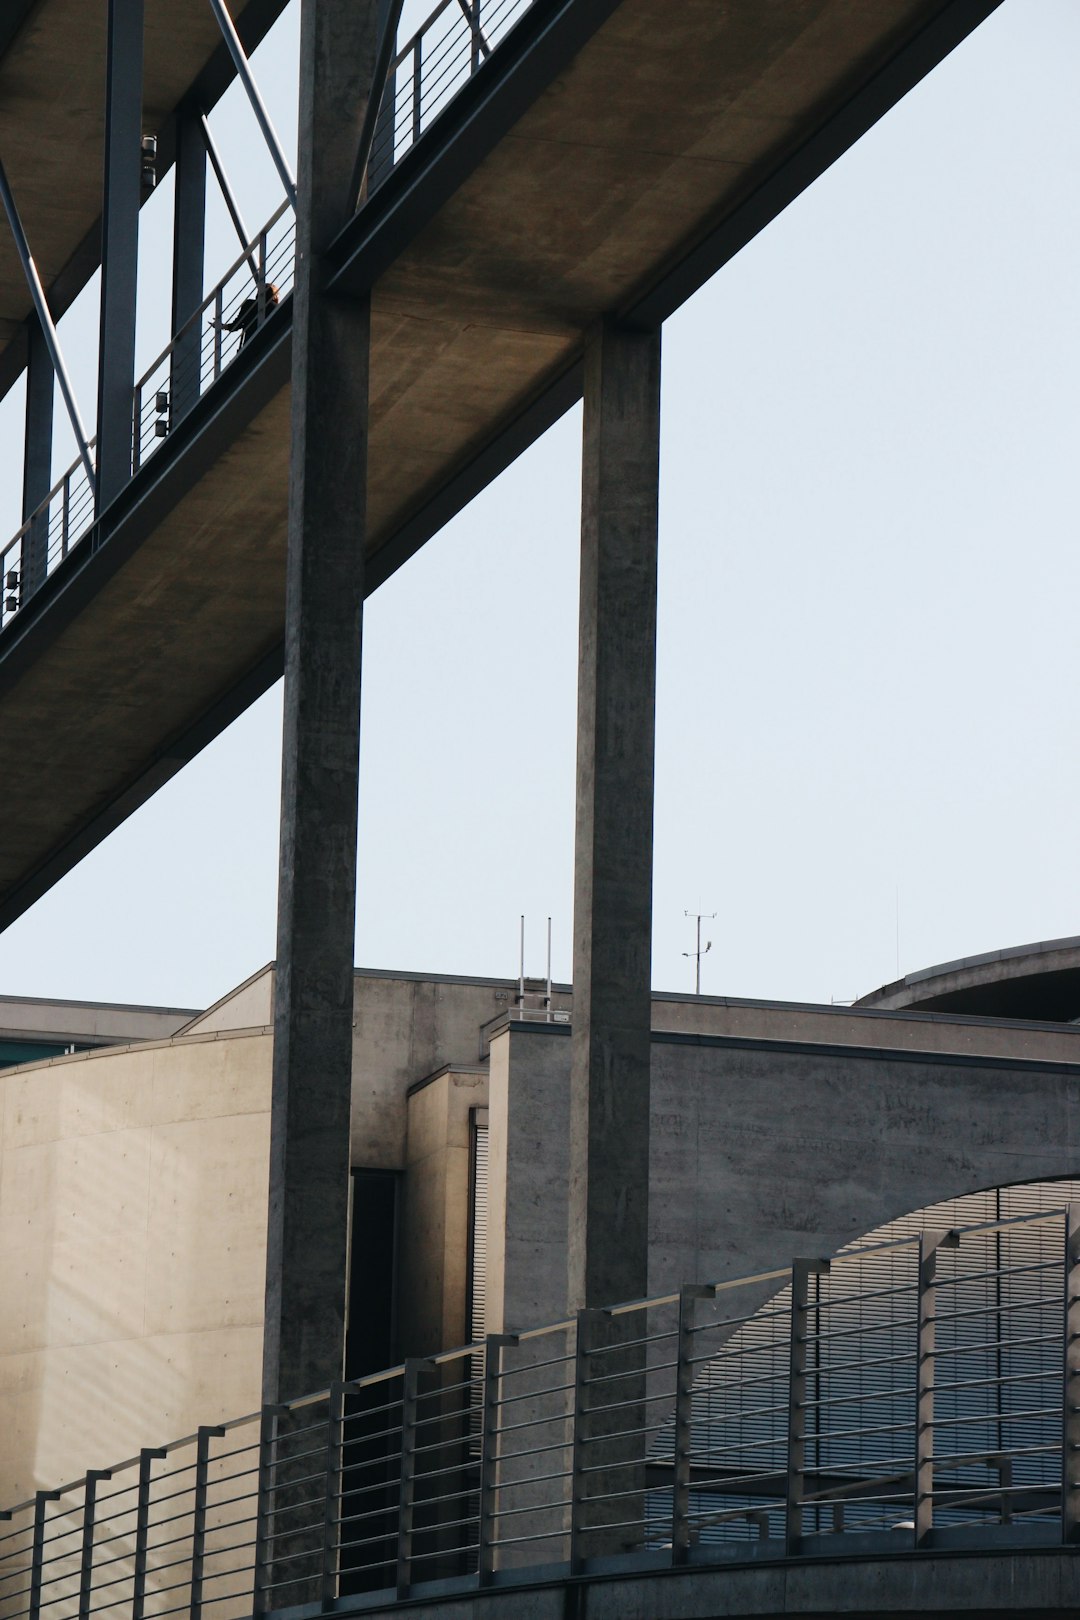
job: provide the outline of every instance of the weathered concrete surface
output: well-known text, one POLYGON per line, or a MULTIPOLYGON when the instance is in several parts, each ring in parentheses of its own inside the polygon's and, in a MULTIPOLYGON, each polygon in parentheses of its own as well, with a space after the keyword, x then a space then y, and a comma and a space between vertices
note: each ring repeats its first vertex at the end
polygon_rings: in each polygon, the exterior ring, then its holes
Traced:
MULTIPOLYGON (((371 421, 368 538, 372 566, 398 566, 396 539, 424 516, 521 412, 579 360, 587 332, 602 315, 625 308, 770 175, 910 38, 947 7, 940 0, 793 0, 720 6, 711 1, 624 0, 611 18, 394 261, 372 288, 371 421)), ((31 668, 2 697, 0 756, 20 760, 17 786, 0 804, 0 909, 53 854, 63 866, 80 858, 77 836, 104 837, 106 809, 125 815, 178 766, 169 749, 205 716, 214 734, 213 705, 256 669, 264 686, 277 676, 272 654, 283 636, 286 400, 276 397, 256 413, 211 473, 206 471, 66 632, 35 631, 31 668), (48 738, 50 793, 39 792, 43 738, 48 738)), ((8 106, 24 147, 9 162, 17 192, 27 181, 45 98, 30 108, 21 91, 7 99, 0 61, 0 147, 8 159, 8 106)), ((45 0, 34 49, 51 49, 53 17, 60 32, 82 0, 45 0)), ((183 21, 196 9, 210 29, 209 10, 186 0, 169 14, 183 21)), ((25 65, 27 93, 40 94, 42 67, 25 65)), ((66 197, 46 165, 41 196, 66 197)), ((57 59, 56 94, 76 94, 57 59)), ((151 7, 148 42, 169 9, 151 7)), ((93 46, 77 63, 92 85, 93 46)), ((69 128, 63 124, 62 159, 71 168, 69 128)), ((368 218, 387 224, 378 198, 368 218)), ((0 287, 13 284, 0 260, 0 287)))
POLYGON ((369 303, 332 298, 326 291, 325 254, 349 205, 349 188, 378 46, 378 0, 303 0, 301 8, 297 245, 292 356, 290 481, 285 613, 285 673, 263 1399, 280 1403, 343 1377, 347 1275, 361 654, 368 449, 369 303))
POLYGON ((1023 1019, 1071 1021, 1080 1016, 1080 938, 1071 937, 984 953, 917 971, 862 998, 857 1006, 880 1009, 919 1009, 1023 1019))
POLYGON ((400 1347, 402 1356, 426 1356, 471 1341, 468 1322, 471 1118, 473 1110, 488 1106, 488 1068, 450 1066, 411 1088, 408 1097, 408 1132, 400 1242, 401 1276, 409 1281, 400 1299, 400 1347))
MULTIPOLYGON (((962 1058, 773 1041, 657 1035, 652 1044, 649 1265, 648 1292, 653 1295, 691 1281, 721 1281, 784 1265, 797 1256, 827 1255, 893 1218, 959 1194, 1008 1183, 1080 1175, 1080 1064, 962 1058)), ((500 1293, 495 1292, 499 1260, 489 1270, 490 1331, 516 1331, 560 1319, 568 1309, 561 1259, 568 1242, 570 1042, 557 1026, 514 1026, 505 1038, 507 1055, 501 1066, 493 1051, 490 1110, 491 1244, 504 1225, 500 1293)))
POLYGON ((568 1301, 574 1310, 643 1294, 648 1267, 649 1123, 654 763, 661 335, 633 333, 605 321, 589 343, 586 359, 582 477, 573 968, 574 995, 570 1135, 570 1231, 568 1301))
POLYGON ((116 1004, 83 1002, 25 997, 0 996, 0 1037, 38 1038, 52 1042, 97 1045, 123 1044, 137 1040, 159 1040, 177 1034, 193 1017, 191 1010, 116 1004))
POLYGON ((193 1038, 59 1058, 0 1074, 0 1423, 0 1500, 6 1506, 152 1445, 193 1432, 197 1424, 242 1415, 258 1405, 262 1331, 271 1042, 243 1035, 193 1038))
MULTIPOLYGON (((955 1614, 1023 1616, 1023 1620, 1044 1620, 1075 1615, 1080 1604, 1080 1562, 1071 1548, 1044 1551, 973 1555, 922 1554, 889 1560, 847 1559, 723 1570, 692 1569, 628 1577, 602 1577, 541 1587, 510 1588, 471 1596, 413 1601, 406 1611, 418 1620, 568 1620, 724 1620, 730 1616, 753 1616, 757 1620, 781 1620, 781 1616, 834 1617, 845 1615, 890 1620, 910 1615, 940 1620, 955 1614)), ((376 1620, 402 1612, 396 1607, 362 1610, 376 1620)))

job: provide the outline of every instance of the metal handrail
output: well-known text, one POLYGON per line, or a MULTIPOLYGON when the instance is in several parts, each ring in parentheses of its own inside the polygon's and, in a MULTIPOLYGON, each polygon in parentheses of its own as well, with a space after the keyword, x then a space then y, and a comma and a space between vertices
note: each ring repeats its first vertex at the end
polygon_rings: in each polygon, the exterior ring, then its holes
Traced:
POLYGON ((895 1551, 919 1554, 939 1526, 998 1552, 1017 1523, 1019 1547, 1077 1539, 1080 1517, 1080 1319, 1080 1208, 957 1229, 945 1251, 933 1232, 855 1248, 828 1266, 820 1261, 642 1300, 408 1362, 143 1452, 106 1472, 118 1482, 97 1496, 95 1474, 11 1509, 16 1526, 0 1538, 0 1588, 9 1620, 58 1620, 77 1587, 84 1616, 107 1606, 119 1620, 145 1613, 148 1596, 176 1595, 178 1613, 246 1593, 259 1611, 334 1603, 339 1567, 382 1588, 389 1568, 402 1598, 450 1576, 481 1585, 555 1565, 587 1570, 589 1558, 682 1557, 693 1542, 698 1565, 713 1546, 726 1564, 753 1540, 755 1557, 801 1557, 825 1533, 835 1554, 860 1553, 864 1532, 890 1535, 895 1551), (1010 1339, 1009 1314, 1022 1307, 1060 1311, 1061 1331, 1010 1339), (848 1331, 852 1316, 912 1339, 902 1355, 877 1353, 865 1331, 854 1349, 848 1331), (768 1298, 736 1318, 715 1317, 734 1288, 761 1294, 763 1279, 772 1285, 768 1298), (918 1280, 898 1295, 887 1275, 908 1276, 914 1245, 918 1280), (936 1319, 936 1287, 965 1303, 936 1319), (940 1356, 966 1376, 945 1384, 934 1377, 940 1356), (952 1341, 977 1310, 982 1338, 952 1341), (567 1382, 550 1383, 555 1365, 567 1365, 567 1382), (250 1469, 234 1465, 241 1453, 255 1453, 250 1469))
MULTIPOLYGON (((438 4, 392 59, 364 175, 364 196, 369 199, 404 155, 434 123, 452 99, 490 57, 535 0, 438 0, 438 4), (407 94, 399 113, 399 78, 407 94)), ((214 385, 243 345, 247 332, 227 356, 221 336, 223 316, 229 312, 224 290, 248 266, 257 306, 257 327, 267 318, 265 285, 292 279, 293 249, 276 262, 267 244, 270 234, 292 207, 288 200, 275 212, 139 379, 133 390, 132 474, 138 471, 194 401, 214 385), (207 361, 203 355, 203 322, 212 309, 215 336, 207 361), (198 355, 175 360, 198 332, 198 355)), ((91 530, 97 514, 91 472, 96 438, 92 440, 0 551, 0 634, 44 581, 91 530)))

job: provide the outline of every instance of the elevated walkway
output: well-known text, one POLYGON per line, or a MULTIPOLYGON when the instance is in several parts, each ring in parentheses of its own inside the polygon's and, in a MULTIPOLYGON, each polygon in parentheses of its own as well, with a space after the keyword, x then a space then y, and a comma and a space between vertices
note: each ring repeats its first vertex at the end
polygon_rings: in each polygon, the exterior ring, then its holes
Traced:
MULTIPOLYGON (((375 588, 580 396, 584 335, 602 315, 654 328, 995 8, 990 0, 787 0, 722 7, 700 0, 533 0, 447 103, 436 102, 397 143, 396 163, 342 233, 334 252, 334 286, 344 295, 373 295, 368 589, 375 588)), ((288 297, 182 419, 156 440, 156 385, 137 401, 150 451, 119 498, 78 536, 68 533, 44 584, 5 615, 0 635, 0 755, 7 765, 0 815, 0 927, 17 916, 275 679, 282 663, 290 314, 288 297)), ((60 283, 93 238, 92 168, 70 164, 71 137, 65 125, 66 172, 51 147, 26 210, 28 230, 60 283)), ((41 130, 44 85, 64 79, 68 0, 43 0, 0 60, 0 78, 35 63, 30 100, 12 104, 22 146, 12 179, 32 165, 28 129, 41 130)), ((146 82, 163 110, 217 68, 209 9, 187 0, 167 15, 186 45, 163 71, 170 47, 158 23, 146 82)), ((16 354, 27 304, 8 243, 0 244, 0 310, 16 354)), ((252 1, 244 13, 253 31, 268 24, 277 7, 252 1)), ((408 64, 401 63, 397 86, 409 115, 408 64)))

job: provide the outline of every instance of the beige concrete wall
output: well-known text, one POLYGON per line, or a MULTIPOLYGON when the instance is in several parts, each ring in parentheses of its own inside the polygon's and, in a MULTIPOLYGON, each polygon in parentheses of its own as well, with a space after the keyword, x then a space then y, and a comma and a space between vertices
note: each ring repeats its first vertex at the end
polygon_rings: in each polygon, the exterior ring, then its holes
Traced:
POLYGON ((356 976, 353 1061, 352 1164, 363 1168, 401 1169, 406 1163, 407 1106, 405 1097, 409 1086, 447 1065, 475 1065, 480 1057, 480 1026, 510 1004, 512 992, 504 981, 430 980, 359 972, 356 976))
POLYGON ((267 1028, 272 1024, 273 1006, 274 966, 270 964, 263 968, 204 1012, 194 1018, 178 1033, 186 1035, 267 1028))
POLYGON ((194 1016, 190 1010, 129 1005, 46 1000, 42 998, 0 997, 0 1034, 11 1037, 38 1038, 53 1042, 126 1044, 136 1040, 162 1040, 174 1036, 194 1016))
POLYGON ((0 1502, 8 1504, 133 1454, 138 1448, 190 1433, 198 1424, 249 1412, 259 1403, 269 1122, 270 1040, 264 1036, 184 1040, 57 1059, 0 1073, 0 1472, 0 1502))
POLYGON ((468 1280, 470 1112, 488 1105, 488 1078, 486 1070, 456 1067, 439 1073, 408 1096, 408 1149, 401 1230, 401 1277, 403 1282, 400 1317, 401 1347, 404 1355, 427 1355, 468 1341, 467 1304, 468 1280))

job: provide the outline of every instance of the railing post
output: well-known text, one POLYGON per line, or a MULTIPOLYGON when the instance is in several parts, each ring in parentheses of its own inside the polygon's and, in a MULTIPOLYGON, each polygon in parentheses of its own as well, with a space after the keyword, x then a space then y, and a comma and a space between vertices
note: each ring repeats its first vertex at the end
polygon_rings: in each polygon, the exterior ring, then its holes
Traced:
POLYGON ((691 1471, 693 1385, 694 1377, 692 1360, 694 1303, 700 1299, 714 1297, 713 1290, 698 1286, 685 1286, 680 1290, 678 1314, 675 1397, 675 1420, 673 1450, 672 1562, 679 1565, 686 1562, 691 1543, 689 1514, 691 1471))
POLYGON ((258 242, 256 300, 256 330, 260 330, 266 319, 267 311, 267 236, 265 228, 259 233, 258 242))
POLYGON ((38 1491, 35 1496, 28 1609, 29 1620, 38 1620, 41 1608, 42 1573, 44 1553, 44 1533, 47 1504, 60 1500, 60 1493, 55 1491, 38 1491))
POLYGON ((480 63, 482 38, 480 12, 481 0, 472 0, 469 10, 469 22, 471 31, 470 72, 475 74, 480 63))
POLYGON ((201 1620, 208 1494, 208 1476, 211 1438, 222 1438, 226 1431, 221 1426, 199 1426, 197 1433, 194 1496, 192 1526, 192 1549, 190 1595, 190 1620, 201 1620))
POLYGON ((936 1319, 935 1279, 937 1250, 941 1247, 958 1247, 960 1237, 954 1232, 939 1233, 923 1232, 919 1241, 916 1322, 916 1393, 913 1506, 914 1542, 916 1549, 925 1545, 933 1527, 934 1475, 934 1402, 936 1319))
POLYGON ((89 1470, 85 1476, 78 1609, 78 1620, 88 1620, 91 1612, 92 1598, 94 1542, 96 1511, 96 1494, 98 1482, 113 1477, 108 1470, 89 1470))
POLYGON ((214 307, 213 380, 217 380, 221 374, 223 337, 222 332, 223 306, 223 286, 219 283, 215 292, 214 307))
POLYGON ((487 1335, 485 1346, 482 1416, 480 1484, 478 1510, 478 1579, 481 1586, 489 1584, 494 1574, 497 1537, 497 1516, 496 1511, 499 1423, 503 1349, 518 1342, 516 1335, 487 1335))
POLYGON ((346 1385, 336 1381, 330 1388, 327 1419, 326 1484, 322 1573, 322 1605, 325 1610, 331 1607, 337 1595, 340 1525, 340 1511, 342 1500, 343 1450, 346 1385))
POLYGON ((1065 1545, 1080 1545, 1080 1205, 1071 1204, 1066 1208, 1065 1227, 1064 1281, 1064 1367, 1063 1394, 1061 1535, 1065 1545))
POLYGON ((414 142, 420 138, 422 121, 421 110, 422 39, 422 35, 418 33, 415 38, 413 49, 413 87, 412 110, 412 133, 414 142))
POLYGON ((133 468, 133 473, 137 473, 141 465, 141 438, 143 393, 141 381, 135 385, 133 397, 133 450, 132 454, 133 468))
POLYGON ((66 557, 69 549, 70 531, 70 472, 64 476, 62 491, 62 521, 61 544, 61 558, 66 557))
POLYGON ((258 1459, 255 1552, 253 1579, 253 1610, 256 1615, 266 1614, 272 1606, 270 1597, 273 1577, 273 1510, 274 1478, 279 1417, 288 1409, 277 1405, 265 1405, 261 1411, 258 1459))
POLYGON ((404 1365, 401 1444, 401 1466, 396 1565, 396 1587, 399 1598, 407 1595, 409 1590, 415 1499, 416 1457, 416 1432, 420 1374, 432 1364, 424 1358, 408 1358, 404 1365))
POLYGON ((810 1277, 829 1274, 830 1261, 823 1259, 797 1259, 792 1264, 790 1335, 790 1354, 786 1499, 786 1551, 790 1557, 801 1551, 805 1463, 807 1339, 810 1302, 810 1277))
POLYGON ((145 1448, 140 1451, 136 1504, 136 1528, 132 1585, 131 1620, 143 1620, 145 1608, 145 1594, 152 1464, 156 1461, 164 1459, 167 1454, 165 1450, 158 1448, 145 1448))
POLYGON ((594 1326, 604 1313, 598 1309, 584 1308, 577 1311, 575 1346, 575 1379, 571 1474, 570 1566, 572 1575, 582 1568, 586 1510, 588 1498, 585 1469, 585 1448, 590 1438, 588 1406, 589 1365, 594 1326))

